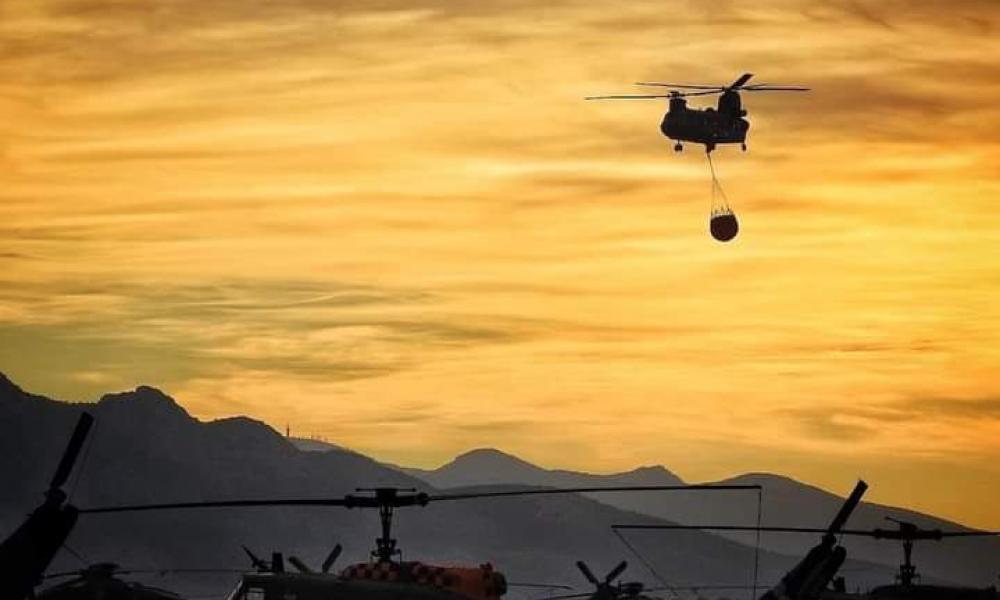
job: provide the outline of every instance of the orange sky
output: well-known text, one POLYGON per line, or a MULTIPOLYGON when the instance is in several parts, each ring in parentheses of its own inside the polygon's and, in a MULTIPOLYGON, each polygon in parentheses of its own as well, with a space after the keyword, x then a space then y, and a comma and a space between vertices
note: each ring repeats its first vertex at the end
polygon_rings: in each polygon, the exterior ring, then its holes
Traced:
POLYGON ((870 479, 874 500, 912 506, 982 526, 1000 527, 1000 221, 996 206, 1000 184, 1000 8, 994 0, 718 1, 465 1, 48 0, 0 2, 0 369, 31 391, 79 401, 144 383, 164 388, 202 419, 244 413, 408 465, 435 465, 470 447, 497 446, 544 465, 605 471, 662 462, 689 480, 711 479, 749 470, 774 470, 844 493, 859 474, 870 479), (693 146, 677 156, 656 129, 664 107, 660 102, 583 102, 586 94, 629 93, 633 80, 727 83, 748 70, 760 81, 809 85, 811 94, 750 94, 750 152, 721 148, 715 160, 743 230, 735 242, 724 246, 708 238, 709 180, 704 154, 693 146))

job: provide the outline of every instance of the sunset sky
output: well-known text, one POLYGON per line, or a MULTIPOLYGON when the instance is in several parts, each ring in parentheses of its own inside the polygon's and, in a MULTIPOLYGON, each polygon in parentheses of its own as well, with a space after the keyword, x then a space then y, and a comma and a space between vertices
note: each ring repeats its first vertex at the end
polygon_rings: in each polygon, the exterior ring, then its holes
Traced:
POLYGON ((913 507, 983 527, 1000 528, 1000 6, 995 0, 528 1, 392 0, 0 0, 0 370, 29 391, 79 401, 146 383, 164 389, 200 419, 246 414, 303 435, 316 434, 390 462, 433 467, 472 447, 495 446, 549 467, 609 471, 662 463, 692 482, 753 470, 779 472, 845 494, 859 475, 873 483, 870 499, 913 507), (752 126, 747 153, 723 146, 713 156, 742 229, 734 243, 717 244, 707 234, 711 184, 703 151, 693 145, 676 155, 658 130, 662 101, 585 102, 587 94, 635 93, 634 80, 729 83, 746 70, 761 82, 809 85, 810 94, 746 94, 752 126))

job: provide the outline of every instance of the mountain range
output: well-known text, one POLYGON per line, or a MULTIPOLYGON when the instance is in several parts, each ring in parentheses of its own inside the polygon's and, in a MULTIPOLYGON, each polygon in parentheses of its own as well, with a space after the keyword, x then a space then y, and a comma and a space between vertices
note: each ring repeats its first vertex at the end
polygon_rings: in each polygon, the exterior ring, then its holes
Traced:
MULTIPOLYGON (((663 466, 646 466, 622 473, 598 475, 564 470, 547 470, 499 450, 484 448, 467 452, 437 469, 400 468, 405 472, 439 488, 474 485, 517 484, 544 486, 679 485, 687 483, 758 484, 763 487, 762 525, 779 527, 823 527, 842 504, 843 497, 776 474, 752 473, 712 482, 686 482, 663 466)), ((727 494, 693 495, 602 495, 601 501, 629 511, 682 524, 753 525, 757 517, 757 499, 745 492, 727 494)), ((929 541, 917 544, 913 559, 924 574, 975 585, 994 585, 1000 572, 1000 538, 966 538, 941 542, 929 541)), ((972 530, 954 522, 902 508, 862 502, 849 521, 851 529, 892 529, 895 524, 886 518, 914 523, 923 528, 964 531, 972 530)), ((902 560, 902 545, 897 542, 853 536, 845 541, 851 557, 895 568, 902 560)), ((761 546, 782 554, 801 555, 817 541, 811 535, 762 534, 761 546)), ((754 543, 753 534, 721 532, 722 536, 749 545, 754 543)), ((638 532, 631 535, 658 535, 666 542, 675 532, 638 532)))
MULTIPOLYGON (((431 493, 458 485, 477 490, 509 489, 511 485, 579 485, 676 480, 664 469, 644 469, 611 476, 549 472, 490 450, 457 458, 449 468, 427 471, 391 467, 358 453, 336 447, 305 450, 261 422, 242 417, 203 422, 191 417, 178 403, 158 389, 142 386, 130 392, 106 395, 94 403, 66 403, 27 393, 0 373, 0 482, 0 535, 6 535, 41 498, 80 410, 91 412, 98 421, 66 490, 78 507, 137 503, 283 497, 336 497, 360 487, 385 486, 416 487, 431 493), (522 473, 556 473, 555 480, 510 481, 506 463, 517 464, 522 473)), ((602 495, 601 501, 576 495, 440 503, 398 511, 394 532, 407 559, 474 564, 491 561, 512 580, 558 582, 585 587, 572 562, 581 558, 602 572, 626 557, 633 563, 624 578, 659 583, 609 532, 611 523, 680 521, 682 515, 652 514, 675 500, 673 495, 657 493, 654 501, 636 494, 602 495)), ((248 563, 240 547, 243 543, 261 554, 280 549, 315 564, 339 541, 346 549, 339 565, 366 560, 378 527, 375 513, 335 508, 248 508, 83 516, 51 570, 78 568, 81 562, 115 561, 131 568, 246 568, 248 563)), ((698 531, 685 531, 665 537, 646 536, 630 541, 659 576, 674 585, 745 584, 752 580, 754 549, 741 542, 698 531)), ((222 594, 237 576, 190 576, 156 584, 191 594, 222 594)), ((773 582, 799 557, 766 550, 760 553, 760 582, 773 582)), ((865 586, 891 578, 891 569, 869 561, 849 562, 851 580, 865 586)), ((938 579, 980 583, 986 570, 966 578, 967 566, 957 570, 927 561, 924 572, 938 579)), ((824 523, 835 510, 836 498, 829 494, 830 509, 814 507, 824 523)))

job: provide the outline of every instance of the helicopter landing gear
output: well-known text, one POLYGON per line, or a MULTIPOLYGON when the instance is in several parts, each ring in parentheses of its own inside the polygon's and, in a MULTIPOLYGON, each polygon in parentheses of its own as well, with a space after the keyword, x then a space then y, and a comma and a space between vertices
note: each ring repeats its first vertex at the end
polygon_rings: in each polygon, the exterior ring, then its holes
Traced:
POLYGON ((683 149, 683 145, 679 142, 677 142, 674 146, 673 148, 675 152, 681 152, 683 149))

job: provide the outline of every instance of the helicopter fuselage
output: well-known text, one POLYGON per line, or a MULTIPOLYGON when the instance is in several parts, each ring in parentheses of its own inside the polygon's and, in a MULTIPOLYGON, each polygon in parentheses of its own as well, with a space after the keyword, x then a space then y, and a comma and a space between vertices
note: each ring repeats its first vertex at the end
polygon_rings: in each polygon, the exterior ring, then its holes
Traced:
POLYGON ((357 600, 361 598, 368 600, 469 600, 464 596, 450 591, 412 582, 364 580, 344 580, 323 573, 268 573, 246 574, 226 600, 357 600))
POLYGON ((690 142, 704 144, 709 153, 719 144, 741 144, 745 147, 746 138, 749 128, 749 122, 745 119, 746 111, 742 109, 738 93, 728 92, 720 97, 717 109, 688 109, 686 100, 682 97, 670 98, 669 109, 661 123, 660 129, 664 136, 677 142, 675 149, 679 151, 681 147, 680 142, 690 142))

